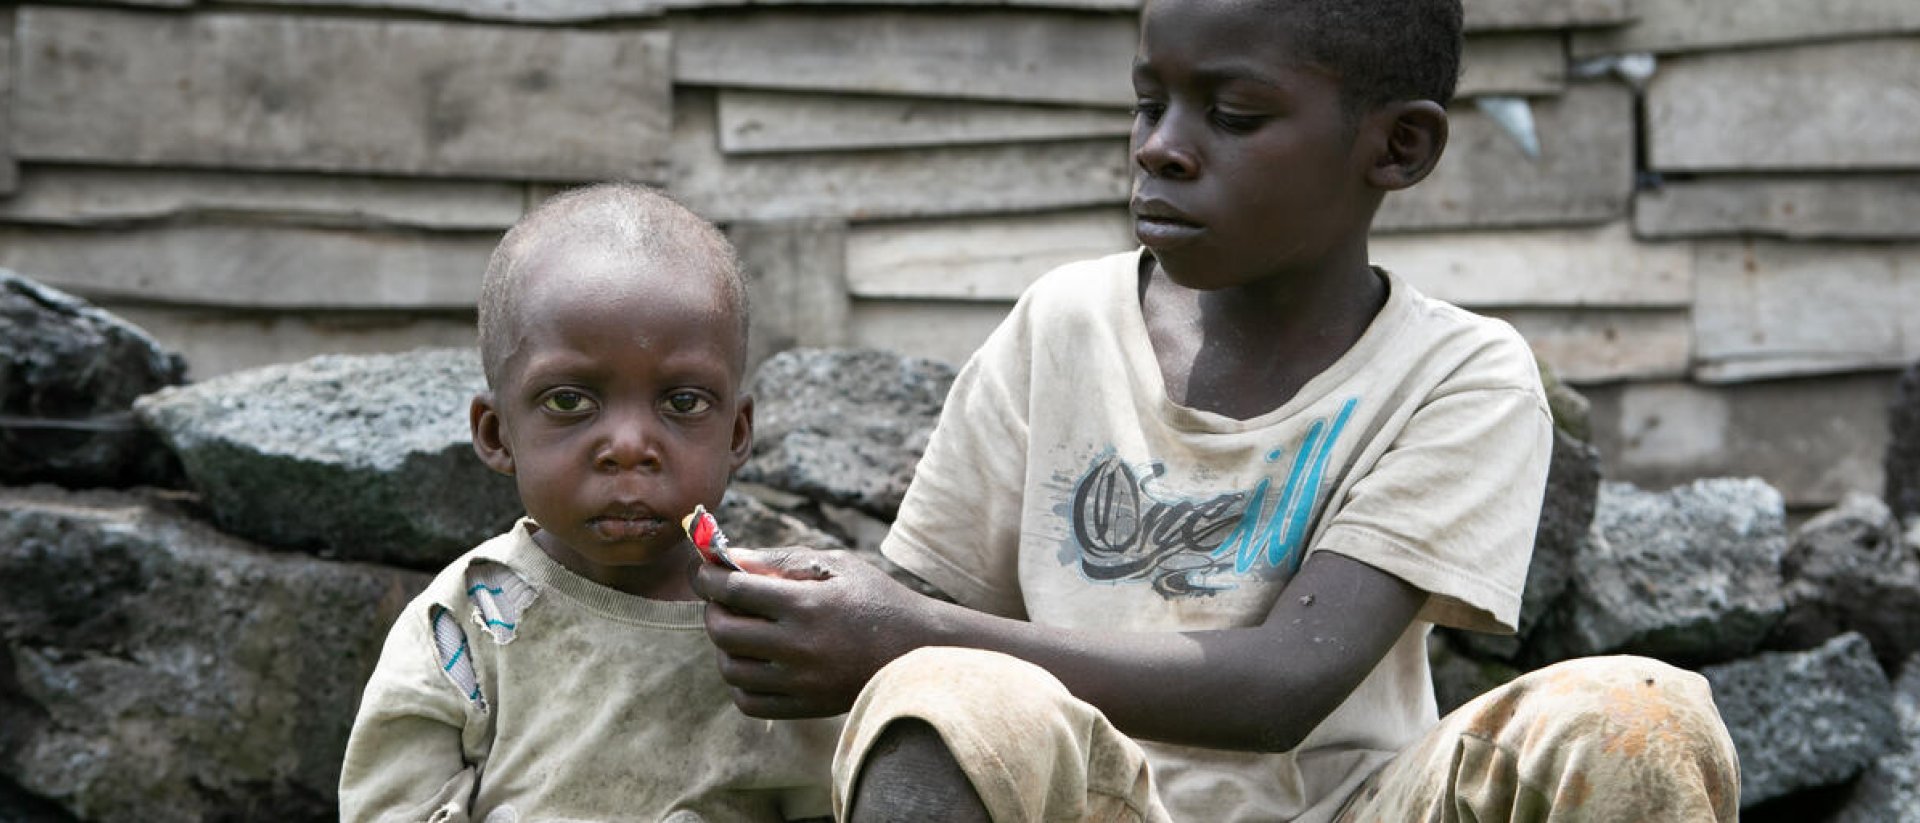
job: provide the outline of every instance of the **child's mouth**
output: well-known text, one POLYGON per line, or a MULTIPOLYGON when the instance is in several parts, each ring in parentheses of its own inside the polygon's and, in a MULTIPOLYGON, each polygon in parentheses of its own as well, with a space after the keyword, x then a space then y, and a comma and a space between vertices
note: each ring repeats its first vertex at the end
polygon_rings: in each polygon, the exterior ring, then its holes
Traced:
POLYGON ((1150 248, 1165 248, 1182 244, 1191 241, 1203 231, 1201 225, 1172 218, 1142 215, 1135 219, 1135 234, 1142 244, 1150 248))
POLYGON ((604 515, 590 519, 587 525, 596 535, 605 540, 616 541, 649 538, 659 533, 667 524, 661 518, 636 514, 634 515, 604 515))

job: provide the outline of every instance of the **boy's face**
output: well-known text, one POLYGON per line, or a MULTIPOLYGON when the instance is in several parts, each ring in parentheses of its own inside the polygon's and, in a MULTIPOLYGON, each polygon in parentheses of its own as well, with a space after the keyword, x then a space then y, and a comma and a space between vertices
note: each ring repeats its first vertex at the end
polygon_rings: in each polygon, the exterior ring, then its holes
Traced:
POLYGON ((1132 205, 1137 236, 1176 283, 1211 290, 1281 277, 1308 278, 1363 238, 1379 195, 1366 186, 1366 153, 1357 150, 1354 127, 1343 110, 1339 79, 1307 62, 1294 50, 1287 14, 1260 0, 1151 0, 1143 14, 1141 39, 1133 76, 1138 103, 1131 139, 1134 174, 1132 205))
POLYGON ((686 599, 688 565, 695 557, 679 522, 697 503, 716 508, 733 471, 749 456, 752 403, 740 395, 741 328, 716 271, 663 271, 631 254, 559 244, 530 252, 517 306, 515 331, 498 386, 475 401, 475 444, 491 467, 514 474, 526 512, 542 527, 536 539, 549 555, 582 576, 624 591, 664 599, 686 599))

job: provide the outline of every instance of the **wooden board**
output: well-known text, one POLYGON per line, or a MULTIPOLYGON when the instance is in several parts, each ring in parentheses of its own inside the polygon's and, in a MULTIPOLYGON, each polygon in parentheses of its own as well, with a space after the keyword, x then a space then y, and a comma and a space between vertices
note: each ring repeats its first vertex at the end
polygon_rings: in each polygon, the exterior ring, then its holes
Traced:
POLYGON ((422 347, 475 347, 477 329, 472 312, 298 311, 242 311, 197 307, 182 307, 108 301, 101 306, 149 332, 162 345, 181 354, 189 365, 188 379, 197 381, 245 369, 299 361, 323 354, 363 354, 406 351, 422 347))
POLYGON ((1562 380, 1581 384, 1612 381, 1685 378, 1690 364, 1692 325, 1687 312, 1681 309, 1646 310, 1591 308, 1575 309, 1523 308, 1482 310, 1511 323, 1562 380))
POLYGON ((1633 211, 1636 235, 1647 238, 1665 238, 1757 234, 1797 239, 1920 240, 1920 174, 1864 173, 1845 175, 1703 177, 1668 181, 1658 189, 1637 192, 1633 211))
POLYGON ((1915 93, 1915 78, 1920 78, 1920 37, 1878 39, 1693 56, 1663 61, 1648 90, 1645 110, 1649 165, 1657 171, 1822 170, 1920 169, 1920 93, 1915 93))
POLYGON ((730 154, 847 150, 1095 138, 1126 139, 1132 123, 1131 115, 1121 110, 897 97, 832 95, 725 89, 718 96, 721 150, 730 154))
POLYGON ((1456 97, 1497 95, 1537 96, 1558 94, 1566 83, 1565 39, 1558 33, 1517 32, 1513 33, 1494 33, 1467 37, 1463 47, 1461 68, 1456 97))
POLYGON ((0 222, 74 226, 118 224, 244 213, 248 219, 308 225, 409 227, 439 229, 504 231, 524 212, 526 184, 354 177, 327 175, 131 169, 106 167, 34 166, 26 170, 17 193, 0 201, 0 222))
POLYGON ((1609 479, 1633 482, 1647 488, 1662 488, 1704 477, 1761 477, 1778 490, 1790 506, 1808 512, 1833 505, 1850 491, 1880 496, 1888 437, 1887 410, 1893 395, 1894 372, 1873 372, 1716 386, 1664 381, 1581 387, 1592 403, 1593 437, 1609 479))
POLYGON ((911 356, 929 358, 960 367, 1005 317, 1012 307, 1010 302, 905 301, 900 300, 856 300, 852 306, 852 345, 879 348, 911 356))
POLYGON ((1803 0, 1631 0, 1637 21, 1624 27, 1573 33, 1570 51, 1576 58, 1635 52, 1686 52, 1920 31, 1920 5, 1908 0, 1832 0, 1811 4, 1803 0))
POLYGON ((829 218, 863 220, 1041 210, 1100 204, 1125 204, 1130 185, 1125 141, 1116 139, 975 147, 940 147, 910 150, 763 156, 727 156, 718 151, 713 94, 692 89, 677 94, 673 170, 668 189, 691 209, 717 222, 829 218))
POLYGON ((847 244, 847 275, 850 292, 861 298, 885 298, 1012 301, 1044 273, 1062 264, 1135 248, 1138 244, 1125 208, 1104 208, 1022 216, 872 224, 854 227, 847 244))
POLYGON ((843 222, 829 219, 803 219, 788 221, 732 224, 727 230, 751 284, 751 328, 749 338, 749 366, 755 366, 773 353, 797 347, 828 347, 845 345, 849 336, 848 321, 850 301, 845 277, 847 229, 843 222))
POLYGON ((1636 243, 1624 222, 1599 227, 1450 233, 1442 235, 1390 235, 1374 237, 1369 250, 1375 263, 1394 270, 1428 295, 1469 307, 1598 306, 1646 308, 1685 308, 1693 299, 1692 248, 1686 243, 1636 243))
POLYGON ((31 6, 19 9, 15 152, 29 160, 573 180, 609 177, 656 179, 667 147, 670 116, 669 39, 665 30, 594 31, 452 23, 255 14, 170 14, 31 6))
POLYGON ((13 122, 12 113, 15 96, 15 66, 14 52, 16 13, 12 7, 0 8, 0 195, 10 194, 17 189, 19 173, 12 148, 13 122))
POLYGON ((676 16, 670 21, 674 37, 673 77, 677 83, 771 89, 809 90, 1131 107, 1134 99, 1129 78, 1137 37, 1133 14, 1095 15, 1019 10, 966 11, 881 9, 830 13, 785 9, 764 9, 726 15, 676 16))
POLYGON ((1464 4, 1465 26, 1470 30, 1569 28, 1618 25, 1633 20, 1638 5, 1646 0, 1468 0, 1464 4))
POLYGON ((1696 378, 1709 381, 1733 381, 1904 366, 1920 357, 1920 316, 1910 308, 1920 304, 1920 244, 1795 243, 1771 240, 1699 241, 1695 310, 1696 378))
POLYGON ((1373 224, 1377 231, 1483 228, 1608 222, 1626 218, 1634 173, 1634 104, 1630 91, 1613 83, 1572 85, 1562 97, 1531 100, 1541 156, 1529 159, 1516 141, 1470 104, 1451 108, 1449 144, 1432 176, 1412 188, 1388 195, 1373 224))
POLYGON ((471 308, 477 301, 481 277, 499 233, 442 233, 358 231, 260 225, 192 224, 175 226, 100 231, 0 225, 0 266, 89 298, 213 306, 269 308, 373 308, 412 309, 471 308))

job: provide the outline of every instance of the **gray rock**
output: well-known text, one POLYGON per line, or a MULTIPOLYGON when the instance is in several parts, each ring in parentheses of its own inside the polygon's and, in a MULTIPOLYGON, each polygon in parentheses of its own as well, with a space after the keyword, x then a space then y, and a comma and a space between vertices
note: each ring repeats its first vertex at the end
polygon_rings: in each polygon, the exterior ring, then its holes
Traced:
POLYGON ((741 471, 738 478, 840 505, 859 508, 890 522, 896 513, 955 375, 953 368, 935 361, 870 350, 795 349, 775 354, 760 366, 749 385, 756 403, 754 456, 741 471))
POLYGON ((1500 661, 1479 660, 1461 653, 1451 636, 1436 632, 1429 637, 1428 656, 1439 714, 1444 716, 1473 699, 1520 676, 1523 672, 1519 669, 1500 661))
POLYGON ((472 451, 467 411, 473 394, 485 387, 475 351, 464 349, 433 349, 393 355, 324 356, 301 362, 235 373, 190 386, 164 390, 139 400, 135 410, 176 452, 222 529, 273 546, 316 551, 331 557, 374 560, 423 569, 437 569, 467 549, 509 528, 522 510, 512 480, 489 471, 472 451))
POLYGON ((1920 821, 1920 654, 1908 658, 1894 687, 1894 706, 1904 747, 1876 760, 1861 777, 1841 811, 1834 816, 1831 823, 1886 823, 1890 821, 1920 821))
POLYGON ((1758 479, 1710 479, 1662 492, 1647 492, 1625 483, 1602 482, 1590 538, 1575 559, 1575 572, 1561 608, 1549 614, 1531 638, 1532 654, 1542 661, 1613 652, 1633 653, 1689 664, 1730 660, 1752 652, 1784 612, 1780 565, 1787 543, 1784 504, 1778 492, 1758 479))
POLYGON ((1864 637, 1849 633, 1808 652, 1765 653, 1745 660, 1702 669, 1740 758, 1742 807, 1747 807, 1806 789, 1837 784, 1856 776, 1872 762, 1901 746, 1891 687, 1864 637))
POLYGON ((1531 662, 1532 654, 1522 652, 1527 640, 1564 595, 1574 572, 1574 564, 1590 534, 1601 477, 1600 459, 1597 449, 1556 428, 1553 454, 1519 618, 1517 635, 1496 635, 1474 632, 1453 632, 1457 641, 1475 656, 1531 662))
POLYGON ((392 621, 428 576, 396 569, 264 551, 184 516, 155 493, 69 492, 40 486, 0 490, 0 752, 0 779, 89 821, 334 820, 339 766, 358 698, 392 621))
POLYGON ((165 350, 142 330, 73 296, 0 268, 0 483, 20 485, 45 481, 71 487, 179 484, 178 464, 152 434, 139 427, 128 412, 137 396, 183 381, 186 365, 179 355, 165 350))
POLYGON ((1888 410, 1889 439, 1884 458, 1885 480, 1884 498, 1898 520, 1904 521, 1920 512, 1920 362, 1907 367, 1895 383, 1894 394, 1888 410))
POLYGON ((1805 649, 1847 631, 1856 631, 1867 637, 1884 669, 1895 671, 1902 660, 1920 650, 1920 551, 1903 539, 1890 509, 1879 499, 1856 493, 1845 498, 1839 505, 1808 520, 1797 531, 1782 564, 1787 611, 1768 642, 1776 648, 1805 649))

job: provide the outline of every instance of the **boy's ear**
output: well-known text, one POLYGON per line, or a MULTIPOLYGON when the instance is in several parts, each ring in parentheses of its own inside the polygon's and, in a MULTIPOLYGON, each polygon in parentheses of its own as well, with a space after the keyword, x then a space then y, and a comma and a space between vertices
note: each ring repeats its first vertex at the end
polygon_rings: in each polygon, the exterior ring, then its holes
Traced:
POLYGON ((752 455, 753 397, 749 394, 742 394, 733 427, 730 444, 731 470, 738 471, 752 455))
POLYGON ((483 463, 495 472, 510 476, 516 472, 509 445, 504 439, 500 415, 494 405, 492 392, 480 392, 475 395, 470 404, 470 424, 473 448, 483 463))
POLYGON ((1448 138, 1448 120, 1445 108, 1428 99, 1389 103, 1375 112, 1372 127, 1385 130, 1379 151, 1368 173, 1370 185, 1385 191, 1397 191, 1411 187, 1428 176, 1440 159, 1448 138))

